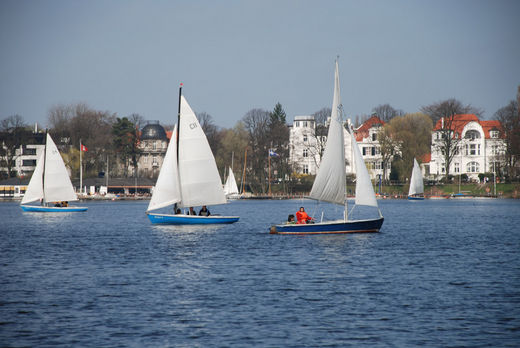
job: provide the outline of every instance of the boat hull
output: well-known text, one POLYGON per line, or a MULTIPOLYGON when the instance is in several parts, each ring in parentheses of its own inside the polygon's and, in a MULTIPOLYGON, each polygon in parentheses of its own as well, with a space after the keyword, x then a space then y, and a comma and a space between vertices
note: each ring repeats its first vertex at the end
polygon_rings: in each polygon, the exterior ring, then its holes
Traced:
POLYGON ((291 224, 275 225, 271 227, 270 233, 275 234, 310 235, 317 234, 337 234, 356 233, 379 232, 384 220, 384 217, 376 219, 345 221, 336 221, 311 224, 291 224))
POLYGON ((161 224, 184 225, 195 225, 218 224, 229 224, 237 222, 240 218, 237 216, 217 216, 219 215, 201 216, 185 215, 181 214, 175 215, 166 214, 146 213, 151 222, 155 224, 161 224))
POLYGON ((419 196, 408 196, 408 200, 423 200, 426 198, 419 196))
POLYGON ((28 212, 50 212, 54 213, 73 212, 83 212, 88 210, 88 208, 86 207, 73 206, 65 207, 57 207, 37 206, 25 205, 21 205, 22 210, 28 212))

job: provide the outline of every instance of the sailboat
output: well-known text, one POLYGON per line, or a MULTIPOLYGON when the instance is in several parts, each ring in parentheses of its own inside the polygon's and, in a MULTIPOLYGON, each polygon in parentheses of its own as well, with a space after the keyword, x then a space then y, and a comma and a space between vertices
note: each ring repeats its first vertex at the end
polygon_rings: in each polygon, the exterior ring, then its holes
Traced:
POLYGON ((414 164, 410 181, 410 185, 409 189, 408 198, 410 200, 424 200, 424 187, 422 173, 418 163, 414 157, 414 164))
POLYGON ((25 194, 21 202, 21 207, 24 211, 31 212, 82 212, 87 210, 87 207, 69 206, 59 206, 62 202, 77 201, 78 199, 73 187, 63 160, 51 136, 47 132, 45 148, 38 159, 36 167, 32 176, 25 194), (29 205, 26 203, 31 203, 36 201, 40 201, 41 205, 29 205))
POLYGON ((180 214, 168 214, 156 213, 152 211, 174 205, 179 208, 185 208, 204 205, 215 205, 227 203, 214 157, 206 137, 193 111, 182 93, 182 84, 179 90, 179 103, 178 122, 172 134, 161 170, 146 213, 152 223, 161 224, 176 224, 180 225, 193 224, 224 224, 233 223, 239 220, 239 216, 221 216, 217 215, 203 216, 180 214))
POLYGON ((231 167, 229 167, 229 171, 228 176, 224 185, 224 192, 227 199, 239 199, 240 197, 237 186, 235 177, 231 167))
POLYGON ((348 216, 346 193, 346 180, 344 138, 344 130, 341 112, 339 73, 338 63, 336 60, 334 91, 331 118, 324 155, 310 193, 310 199, 344 205, 344 219, 306 224, 283 224, 271 226, 270 234, 294 234, 298 235, 309 234, 331 234, 362 232, 378 232, 383 224, 384 218, 380 212, 368 172, 351 129, 347 133, 351 138, 356 169, 356 190, 355 205, 362 205, 376 207, 380 216, 374 219, 350 220, 348 216))

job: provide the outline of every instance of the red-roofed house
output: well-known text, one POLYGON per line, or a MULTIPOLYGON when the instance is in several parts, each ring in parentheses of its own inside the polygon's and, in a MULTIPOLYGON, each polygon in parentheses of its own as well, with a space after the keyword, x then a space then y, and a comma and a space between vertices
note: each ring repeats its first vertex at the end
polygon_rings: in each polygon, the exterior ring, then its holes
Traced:
MULTIPOLYGON (((504 135, 501 123, 495 120, 485 121, 480 121, 476 115, 470 114, 463 114, 459 115, 455 115, 450 129, 453 131, 452 136, 458 142, 456 153, 450 165, 450 174, 454 175, 467 174, 470 179, 477 180, 479 173, 496 172, 500 167, 504 152, 504 135)), ((448 123, 444 117, 436 123, 432 133, 432 141, 430 167, 429 174, 433 177, 438 179, 446 174, 445 161, 443 153, 442 144, 443 130, 448 123)))
MULTIPOLYGON (((374 115, 371 117, 360 126, 353 131, 360 150, 370 175, 372 179, 376 179, 379 175, 383 175, 383 168, 382 159, 379 142, 377 138, 378 133, 381 131, 382 127, 385 123, 378 117, 374 115)), ((351 147, 347 145, 346 152, 347 159, 353 158, 353 154, 351 152, 351 147)), ((347 172, 353 172, 353 169, 349 170, 349 166, 347 164, 347 172)), ((390 173, 390 169, 387 172, 387 180, 390 173)))

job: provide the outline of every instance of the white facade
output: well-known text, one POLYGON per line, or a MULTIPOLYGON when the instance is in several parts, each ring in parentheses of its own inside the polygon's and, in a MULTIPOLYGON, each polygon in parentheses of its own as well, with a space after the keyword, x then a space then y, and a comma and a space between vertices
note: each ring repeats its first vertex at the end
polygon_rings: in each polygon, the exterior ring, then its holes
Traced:
MULTIPOLYGON (((315 175, 319 166, 321 158, 320 152, 324 149, 326 142, 326 135, 318 139, 316 135, 316 123, 313 116, 295 116, 293 124, 290 128, 290 135, 289 139, 290 147, 290 160, 293 164, 297 173, 315 175)), ((358 145, 362 154, 372 179, 376 179, 378 175, 383 175, 382 160, 379 149, 379 143, 377 139, 377 134, 381 129, 382 121, 377 118, 372 118, 353 131, 359 144, 358 145)), ((346 129, 344 129, 346 165, 346 174, 354 174, 355 170, 352 159, 353 155, 351 142, 346 129)))
MULTIPOLYGON (((454 137, 460 140, 457 146, 457 151, 450 165, 449 175, 456 175, 466 174, 470 180, 478 180, 478 173, 490 173, 497 172, 503 161, 505 150, 505 144, 501 130, 501 124, 497 121, 479 121, 475 115, 456 115, 457 124, 455 128, 454 137)), ((430 164, 430 177, 438 179, 446 175, 446 170, 445 161, 440 144, 442 144, 442 138, 441 127, 439 122, 432 133, 431 159, 430 164)))

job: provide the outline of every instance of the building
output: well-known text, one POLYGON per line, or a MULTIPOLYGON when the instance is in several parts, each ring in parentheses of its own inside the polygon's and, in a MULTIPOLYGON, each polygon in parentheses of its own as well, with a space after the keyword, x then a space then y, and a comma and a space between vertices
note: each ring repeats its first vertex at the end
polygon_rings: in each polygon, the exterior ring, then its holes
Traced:
MULTIPOLYGON (((290 153, 290 160, 294 167, 296 173, 316 175, 325 147, 327 135, 320 135, 318 129, 320 125, 316 124, 314 116, 295 116, 292 126, 290 126, 290 135, 289 139, 290 153)), ((383 174, 382 163, 382 159, 377 135, 381 128, 384 122, 376 116, 373 116, 354 131, 355 137, 372 179, 376 179, 378 176, 383 174)), ((353 158, 352 147, 346 128, 344 129, 345 141, 346 173, 355 173, 352 158, 353 158)), ((326 131, 328 124, 322 125, 326 131)), ((349 126, 351 122, 346 122, 349 126)))
POLYGON ((171 136, 171 132, 167 133, 164 128, 157 122, 150 122, 145 126, 144 126, 140 133, 139 146, 141 153, 138 161, 139 177, 156 178, 158 175, 164 159, 171 136))
MULTIPOLYGON (((14 150, 14 156, 12 156, 12 160, 14 160, 14 165, 11 170, 17 174, 15 175, 22 178, 27 176, 30 177, 35 169, 37 160, 42 152, 44 151, 45 145, 45 133, 37 132, 30 132, 24 135, 24 143, 14 150)), ((7 178, 7 170, 6 163, 7 157, 0 157, 0 177, 7 178)), ((4 146, 4 149, 7 149, 3 141, 0 146, 4 146)))
MULTIPOLYGON (((470 180, 478 180, 478 174, 483 173, 498 173, 502 165, 504 159, 505 147, 504 134, 501 123, 497 120, 481 121, 475 114, 463 114, 459 115, 455 115, 450 127, 451 134, 454 140, 455 154, 449 168, 449 174, 454 175, 459 175, 466 174, 470 180)), ((429 165, 429 173, 425 173, 432 179, 439 179, 446 175, 446 167, 442 145, 442 139, 446 132, 445 124, 448 124, 446 118, 442 118, 435 124, 432 134, 431 159, 429 165)))

